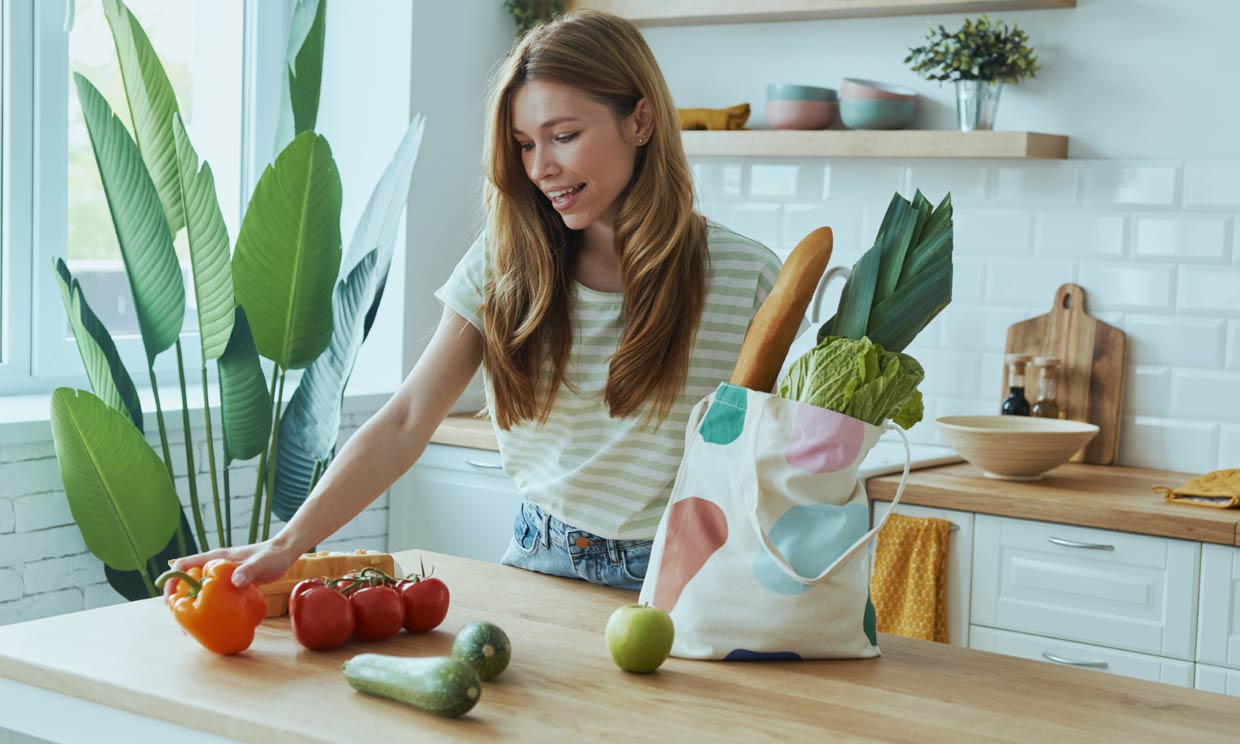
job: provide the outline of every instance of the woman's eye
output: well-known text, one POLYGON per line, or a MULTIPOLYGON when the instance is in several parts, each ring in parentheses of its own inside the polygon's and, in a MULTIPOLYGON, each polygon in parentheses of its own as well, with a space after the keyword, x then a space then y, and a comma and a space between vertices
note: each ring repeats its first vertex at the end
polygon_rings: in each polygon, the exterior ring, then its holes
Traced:
POLYGON ((531 150, 533 146, 532 143, 525 143, 517 142, 518 148, 523 152, 531 150))
POLYGON ((576 137, 578 133, 574 132, 566 134, 559 135, 555 138, 557 142, 561 142, 562 143, 570 141, 576 137))

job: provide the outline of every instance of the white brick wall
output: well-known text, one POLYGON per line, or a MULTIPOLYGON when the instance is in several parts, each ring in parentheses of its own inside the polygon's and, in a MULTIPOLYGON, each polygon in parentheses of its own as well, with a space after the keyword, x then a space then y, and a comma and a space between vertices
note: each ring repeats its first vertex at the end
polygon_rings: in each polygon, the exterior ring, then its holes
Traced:
MULTIPOLYGON (((837 227, 834 265, 851 265, 871 243, 893 189, 909 197, 920 187, 934 203, 951 189, 956 219, 954 302, 909 349, 926 366, 926 417, 997 411, 1006 331, 1009 324, 1049 311, 1055 288, 1072 281, 1085 287, 1090 313, 1128 333, 1129 351, 1120 462, 1126 464, 1195 472, 1240 464, 1240 161, 1164 161, 1076 160, 1031 163, 983 161, 789 160, 702 158, 693 163, 701 208, 709 217, 763 242, 784 257, 803 235, 821 223, 837 227)), ((932 423, 914 429, 915 440, 943 441, 932 423)), ((828 290, 823 319, 832 313, 840 287, 828 290)))
MULTIPOLYGON (((107 584, 102 563, 88 552, 68 508, 51 442, 0 443, 0 625, 119 603, 125 600, 107 584)), ((384 495, 318 547, 322 549, 387 549, 388 495, 384 495)), ((235 463, 231 469, 233 542, 240 545, 247 541, 256 462, 235 463)), ((199 430, 195 434, 198 495, 205 528, 213 547, 218 546, 205 439, 199 430)), ((178 492, 190 521, 188 483, 185 473, 184 441, 176 431, 169 433, 178 492)), ((339 442, 341 446, 370 414, 358 413, 344 415, 339 442)), ((273 515, 271 533, 275 535, 284 524, 273 515)), ((222 468, 222 446, 216 441, 217 468, 222 468)), ((154 432, 150 438, 158 451, 158 435, 154 432)))

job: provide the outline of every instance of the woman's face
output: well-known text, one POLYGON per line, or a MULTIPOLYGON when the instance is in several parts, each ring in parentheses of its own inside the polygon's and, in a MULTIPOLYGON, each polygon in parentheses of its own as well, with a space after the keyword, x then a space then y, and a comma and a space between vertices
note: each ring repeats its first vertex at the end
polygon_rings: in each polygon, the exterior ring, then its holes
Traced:
POLYGON ((632 178, 639 139, 649 140, 649 118, 644 98, 629 117, 618 120, 609 108, 574 87, 549 82, 531 81, 520 86, 514 93, 512 103, 513 131, 527 175, 561 216, 568 228, 581 231, 600 220, 607 225, 614 225, 617 199, 632 178))

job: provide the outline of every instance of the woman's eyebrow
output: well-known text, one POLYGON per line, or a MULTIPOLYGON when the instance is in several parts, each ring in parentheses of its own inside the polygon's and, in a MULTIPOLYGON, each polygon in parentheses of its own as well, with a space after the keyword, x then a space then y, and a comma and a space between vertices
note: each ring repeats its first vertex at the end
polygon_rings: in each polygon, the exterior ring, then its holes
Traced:
MULTIPOLYGON (((540 127, 542 129, 546 129, 555 125, 558 124, 571 121, 579 121, 578 117, 568 116, 559 116, 551 119, 543 123, 540 127)), ((514 127, 512 130, 514 134, 526 134, 522 131, 514 127)))

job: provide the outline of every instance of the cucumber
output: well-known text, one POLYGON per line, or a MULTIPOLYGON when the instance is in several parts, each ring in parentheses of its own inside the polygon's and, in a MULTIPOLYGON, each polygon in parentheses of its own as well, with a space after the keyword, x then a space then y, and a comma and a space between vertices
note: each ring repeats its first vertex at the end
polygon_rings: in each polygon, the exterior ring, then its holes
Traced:
POLYGON ((359 691, 392 699, 441 716, 453 718, 461 716, 473 708, 481 694, 481 683, 478 673, 468 664, 449 657, 414 658, 365 653, 353 657, 344 663, 342 669, 350 685, 359 691))
POLYGON ((452 650, 452 657, 467 663, 475 669, 483 681, 490 680, 502 672, 507 667, 511 657, 511 644, 505 632, 496 625, 486 622, 471 622, 461 629, 455 638, 452 650))

